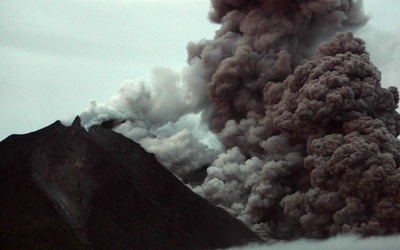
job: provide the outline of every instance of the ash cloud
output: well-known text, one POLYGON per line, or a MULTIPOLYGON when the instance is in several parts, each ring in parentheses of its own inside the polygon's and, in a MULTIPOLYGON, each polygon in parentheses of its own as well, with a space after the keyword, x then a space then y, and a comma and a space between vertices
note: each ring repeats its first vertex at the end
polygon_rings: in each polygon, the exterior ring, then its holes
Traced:
POLYGON ((395 87, 382 88, 380 72, 370 61, 365 42, 348 31, 336 33, 337 31, 354 30, 367 22, 368 18, 363 14, 362 1, 340 0, 321 1, 267 0, 260 1, 226 0, 213 0, 209 19, 222 25, 213 39, 188 44, 188 66, 180 75, 165 69, 156 70, 152 85, 148 85, 142 80, 124 82, 118 95, 105 104, 92 103, 81 115, 83 126, 88 129, 93 125, 112 119, 122 121, 115 130, 139 142, 147 151, 155 153, 160 162, 179 177, 207 165, 207 176, 202 184, 188 186, 215 205, 222 207, 244 222, 264 239, 325 238, 344 233, 352 233, 368 236, 400 233, 400 201, 400 142, 397 138, 400 132, 400 116, 396 110, 399 100, 399 93, 395 87), (197 127, 186 122, 193 113, 202 118, 197 127), (204 137, 217 138, 221 145, 211 146, 205 142, 204 137), (211 131, 206 136, 197 134, 196 129, 208 126, 211 131))
POLYGON ((201 42, 197 44, 188 44, 188 59, 190 64, 203 68, 202 72, 210 72, 203 81, 207 84, 208 95, 213 107, 210 117, 210 125, 213 131, 221 131, 224 127, 226 122, 233 119, 238 122, 242 119, 250 119, 259 120, 265 115, 265 104, 275 104, 276 98, 269 98, 268 92, 279 92, 279 88, 274 83, 283 81, 302 61, 310 56, 310 48, 314 47, 322 38, 332 37, 337 30, 355 27, 365 23, 367 19, 360 9, 362 2, 344 1, 294 1, 290 0, 278 1, 225 1, 212 1, 213 10, 210 14, 210 19, 221 24, 221 29, 217 31, 214 40, 201 42))

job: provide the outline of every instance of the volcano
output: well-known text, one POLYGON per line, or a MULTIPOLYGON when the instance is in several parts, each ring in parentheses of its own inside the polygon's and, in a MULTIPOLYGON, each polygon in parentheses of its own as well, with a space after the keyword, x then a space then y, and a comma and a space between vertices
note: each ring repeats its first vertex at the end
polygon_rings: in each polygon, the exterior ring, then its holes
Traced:
POLYGON ((104 126, 94 126, 88 132, 80 126, 80 119, 78 116, 70 127, 64 126, 58 121, 38 131, 23 135, 11 135, 0 143, 0 234, 0 249, 31 249, 39 247, 50 249, 207 249, 222 248, 254 242, 261 242, 260 238, 241 222, 222 209, 214 206, 193 192, 157 161, 154 155, 146 152, 140 145, 104 126))

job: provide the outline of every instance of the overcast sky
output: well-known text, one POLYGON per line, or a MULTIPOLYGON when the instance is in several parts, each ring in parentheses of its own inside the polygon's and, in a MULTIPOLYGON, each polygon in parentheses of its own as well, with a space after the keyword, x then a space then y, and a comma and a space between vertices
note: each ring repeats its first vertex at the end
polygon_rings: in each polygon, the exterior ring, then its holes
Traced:
MULTIPOLYGON (((0 117, 0 141, 12 133, 27 133, 48 125, 58 119, 66 119, 77 115, 85 108, 91 99, 104 102, 117 92, 119 86, 125 79, 150 78, 152 68, 156 66, 165 66, 179 71, 186 64, 186 44, 190 41, 197 41, 203 38, 211 39, 218 26, 209 22, 206 17, 210 7, 208 0, 35 0, 0 0, 0 117)), ((365 0, 365 8, 371 19, 368 25, 357 33, 365 39, 373 61, 383 72, 383 84, 399 86, 397 67, 400 56, 399 42, 400 24, 400 0, 365 0)))

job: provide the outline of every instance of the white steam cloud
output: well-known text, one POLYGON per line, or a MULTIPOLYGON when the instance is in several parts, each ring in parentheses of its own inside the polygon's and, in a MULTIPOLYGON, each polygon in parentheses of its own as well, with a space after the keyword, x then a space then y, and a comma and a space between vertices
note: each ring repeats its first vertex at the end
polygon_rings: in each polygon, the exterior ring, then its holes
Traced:
POLYGON ((220 152, 222 145, 215 136, 208 129, 206 124, 200 122, 200 113, 192 104, 191 92, 182 86, 181 77, 178 73, 166 68, 155 68, 152 73, 153 77, 151 83, 147 84, 144 79, 126 80, 121 86, 118 94, 114 96, 105 104, 100 104, 93 100, 81 114, 82 125, 87 129, 94 125, 102 124, 104 122, 111 121, 116 131, 139 143, 149 152, 154 153, 159 161, 171 171, 181 177, 193 170, 211 164, 220 152))

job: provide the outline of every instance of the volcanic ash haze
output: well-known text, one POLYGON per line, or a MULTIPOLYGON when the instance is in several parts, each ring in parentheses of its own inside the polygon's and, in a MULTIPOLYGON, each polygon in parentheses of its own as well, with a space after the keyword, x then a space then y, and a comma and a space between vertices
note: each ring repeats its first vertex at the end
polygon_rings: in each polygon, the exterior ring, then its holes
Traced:
POLYGON ((334 33, 357 28, 367 22, 367 17, 363 14, 362 1, 342 0, 266 0, 262 1, 224 0, 213 0, 210 20, 222 24, 213 39, 188 44, 188 66, 181 75, 166 69, 156 69, 151 86, 142 80, 124 82, 118 94, 105 104, 93 102, 81 115, 84 128, 112 119, 124 122, 114 129, 139 142, 148 151, 155 153, 161 163, 181 178, 204 165, 209 165, 204 183, 190 187, 215 205, 223 207, 248 225, 266 239, 291 239, 301 237, 322 238, 349 232, 364 235, 380 235, 400 233, 400 142, 397 138, 400 128, 400 117, 396 110, 400 95, 395 87, 382 88, 380 71, 371 63, 363 41, 349 32, 334 33), (213 147, 206 147, 204 123, 214 132, 221 147, 214 140, 213 147), (200 114, 202 123, 195 126, 189 122, 195 114, 200 114), (319 43, 329 38, 330 42, 319 43))

